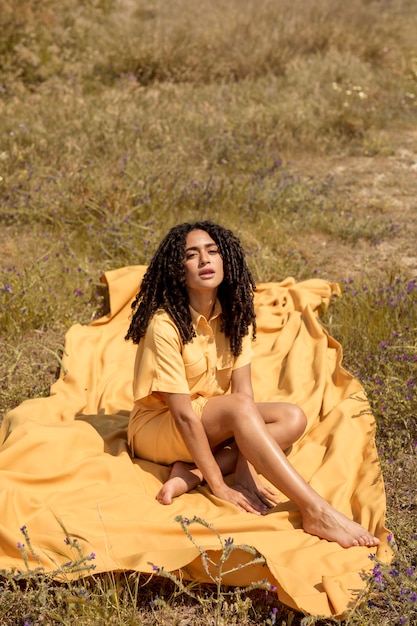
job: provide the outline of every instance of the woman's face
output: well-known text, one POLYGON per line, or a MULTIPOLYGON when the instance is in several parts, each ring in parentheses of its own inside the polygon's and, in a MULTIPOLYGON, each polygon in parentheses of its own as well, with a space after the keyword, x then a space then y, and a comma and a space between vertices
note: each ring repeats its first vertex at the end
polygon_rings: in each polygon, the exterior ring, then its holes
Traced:
POLYGON ((197 229, 189 232, 186 239, 184 262, 186 283, 188 291, 192 290, 197 291, 216 290, 222 281, 224 276, 223 267, 223 261, 218 249, 217 245, 207 232, 202 230, 197 229))

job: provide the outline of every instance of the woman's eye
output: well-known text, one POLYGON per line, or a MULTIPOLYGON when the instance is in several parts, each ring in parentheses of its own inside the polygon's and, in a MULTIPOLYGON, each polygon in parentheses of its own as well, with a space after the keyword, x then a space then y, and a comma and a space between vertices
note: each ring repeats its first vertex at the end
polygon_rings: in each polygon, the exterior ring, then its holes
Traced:
POLYGON ((211 249, 209 252, 209 254, 218 254, 218 250, 216 249, 211 249))

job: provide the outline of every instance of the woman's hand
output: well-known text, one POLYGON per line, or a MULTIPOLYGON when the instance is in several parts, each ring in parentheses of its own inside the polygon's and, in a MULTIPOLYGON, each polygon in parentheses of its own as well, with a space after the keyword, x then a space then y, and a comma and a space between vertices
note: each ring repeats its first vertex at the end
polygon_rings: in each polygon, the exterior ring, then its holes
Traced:
POLYGON ((238 507, 240 510, 257 515, 261 515, 265 514, 271 505, 267 507, 263 502, 261 498, 255 494, 248 491, 239 485, 235 485, 231 488, 226 483, 212 491, 215 496, 238 507))
POLYGON ((260 483, 258 487, 252 488, 251 490, 239 484, 235 483, 231 488, 243 494, 262 515, 266 514, 274 505, 279 504, 279 500, 277 494, 266 485, 260 483))
POLYGON ((251 464, 239 453, 235 474, 235 483, 232 488, 245 495, 262 514, 264 514, 275 505, 280 504, 279 494, 269 486, 261 481, 257 473, 251 464))

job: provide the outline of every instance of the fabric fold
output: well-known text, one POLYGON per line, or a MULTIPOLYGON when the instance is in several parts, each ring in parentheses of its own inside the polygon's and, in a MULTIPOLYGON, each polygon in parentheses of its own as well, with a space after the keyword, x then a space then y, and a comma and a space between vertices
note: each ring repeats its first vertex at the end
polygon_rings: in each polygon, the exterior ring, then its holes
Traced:
MULTIPOLYGON (((243 567, 223 581, 227 584, 242 586, 266 579, 276 586, 279 599, 292 608, 315 615, 341 615, 354 606, 364 585, 361 574, 372 569, 371 553, 387 560, 391 557, 385 526, 385 498, 384 485, 374 440, 375 422, 361 384, 342 367, 342 347, 324 330, 318 315, 339 292, 338 286, 320 279, 297 282, 291 277, 281 282, 259 284, 255 296, 258 329, 252 368, 255 399, 288 401, 301 405, 309 419, 306 433, 291 449, 290 460, 305 479, 334 506, 376 534, 382 540, 377 550, 358 547, 347 549, 304 533, 297 509, 285 498, 265 516, 251 516, 212 496, 204 486, 176 499, 171 506, 161 506, 154 497, 170 471, 167 467, 131 458, 125 434, 132 402, 132 374, 136 347, 124 340, 129 323, 131 304, 146 267, 130 266, 109 272, 104 276, 109 291, 110 313, 88 326, 75 325, 67 331, 61 376, 51 387, 50 397, 25 401, 6 415, 0 428, 0 570, 23 565, 17 544, 21 539, 20 529, 24 524, 44 568, 52 569, 52 560, 65 563, 65 532, 76 534, 85 553, 95 552, 96 573, 118 569, 154 572, 153 566, 207 580, 197 551, 174 518, 179 515, 192 519, 197 516, 213 526, 223 541, 231 537, 236 545, 252 545, 265 559, 265 565, 243 567)), ((216 534, 198 523, 189 527, 198 545, 219 556, 219 542, 216 534)), ((248 557, 244 551, 234 551, 233 558, 245 565, 248 557)))

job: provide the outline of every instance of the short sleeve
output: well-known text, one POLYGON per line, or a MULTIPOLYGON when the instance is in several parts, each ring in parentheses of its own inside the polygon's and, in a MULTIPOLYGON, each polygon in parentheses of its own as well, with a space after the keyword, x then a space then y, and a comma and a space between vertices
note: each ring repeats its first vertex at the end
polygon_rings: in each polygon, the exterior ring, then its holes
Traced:
POLYGON ((189 391, 182 354, 182 342, 175 324, 165 312, 157 312, 149 324, 145 335, 141 340, 139 344, 135 362, 133 388, 134 400, 137 401, 149 396, 154 392, 177 393, 189 393, 189 391))

